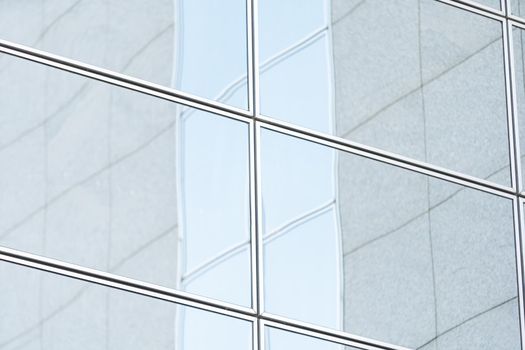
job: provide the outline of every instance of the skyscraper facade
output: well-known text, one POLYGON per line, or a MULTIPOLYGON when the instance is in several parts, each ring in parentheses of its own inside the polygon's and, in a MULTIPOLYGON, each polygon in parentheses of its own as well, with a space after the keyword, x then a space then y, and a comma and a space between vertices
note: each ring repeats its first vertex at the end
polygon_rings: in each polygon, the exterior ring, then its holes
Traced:
POLYGON ((521 157, 525 124, 524 89, 525 1, 517 0, 150 0, 26 0, 2 0, 0 8, 0 349, 321 349, 499 349, 524 349, 523 258, 524 195, 521 157))

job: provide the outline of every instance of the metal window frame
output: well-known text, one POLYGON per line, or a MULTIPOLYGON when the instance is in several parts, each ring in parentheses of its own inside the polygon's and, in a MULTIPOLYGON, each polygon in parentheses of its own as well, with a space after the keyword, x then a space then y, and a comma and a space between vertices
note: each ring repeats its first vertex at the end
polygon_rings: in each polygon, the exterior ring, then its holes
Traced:
POLYGON ((512 14, 510 0, 500 0, 500 9, 494 9, 471 0, 434 0, 460 9, 499 21, 502 26, 503 49, 509 152, 511 172, 511 187, 506 186, 379 149, 261 115, 259 105, 258 4, 258 0, 246 0, 247 66, 247 76, 248 110, 241 109, 85 63, 26 46, 0 39, 0 52, 124 88, 243 122, 249 125, 249 169, 251 264, 251 289, 252 307, 243 307, 129 278, 5 247, 0 247, 0 260, 93 283, 179 304, 251 322, 253 334, 253 349, 264 349, 264 336, 266 327, 274 328, 366 350, 377 349, 403 350, 407 348, 267 313, 264 310, 262 215, 260 158, 260 133, 263 128, 312 142, 344 152, 350 153, 492 194, 512 200, 513 206, 520 328, 522 349, 525 349, 524 262, 525 195, 521 175, 519 140, 512 33, 513 27, 525 29, 525 19, 512 14))

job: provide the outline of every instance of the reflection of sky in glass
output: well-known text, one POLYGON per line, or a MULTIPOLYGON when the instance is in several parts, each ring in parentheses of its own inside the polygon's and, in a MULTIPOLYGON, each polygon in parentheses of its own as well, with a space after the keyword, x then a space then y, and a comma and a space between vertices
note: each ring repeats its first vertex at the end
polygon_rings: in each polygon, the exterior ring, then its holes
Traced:
POLYGON ((328 132, 332 131, 332 98, 331 55, 328 22, 328 14, 329 2, 320 0, 309 2, 307 7, 295 1, 284 1, 268 0, 260 2, 259 24, 260 28, 260 63, 260 93, 261 113, 313 129, 328 132))
POLYGON ((259 25, 260 29, 259 48, 259 59, 261 63, 278 53, 296 44, 309 34, 322 28, 326 27, 328 15, 326 9, 327 2, 323 0, 317 0, 305 2, 300 0, 259 0, 259 25))
POLYGON ((336 198, 336 180, 335 176, 336 152, 331 149, 263 129, 261 133, 261 156, 263 216, 265 310, 269 312, 313 323, 322 324, 336 328, 341 327, 342 318, 341 299, 341 246, 336 198), (324 302, 314 302, 313 297, 324 302))
POLYGON ((180 222, 182 226, 187 248, 186 267, 189 271, 226 248, 249 239, 248 172, 248 129, 246 124, 218 117, 202 112, 198 112, 181 121, 179 140, 181 149, 179 165, 181 209, 183 213, 180 222))
POLYGON ((173 349, 196 350, 206 350, 211 349, 230 350, 247 350, 252 348, 252 328, 250 322, 245 321, 212 313, 179 306, 176 314, 184 319, 184 325, 178 329, 183 331, 179 335, 175 329, 175 332, 180 347, 174 345, 173 349))
POLYGON ((261 140, 261 168, 263 188, 263 200, 264 230, 265 234, 273 232, 290 221, 303 215, 334 200, 335 195, 334 160, 334 152, 327 148, 318 146, 312 143, 308 143, 263 129, 261 140), (305 185, 316 184, 314 187, 305 185), (281 173, 286 168, 286 174, 281 173))
MULTIPOLYGON (((329 149, 264 130, 261 133, 261 157, 264 249, 265 309, 269 312, 310 322, 324 324, 336 328, 340 327, 342 321, 340 275, 341 254, 336 193, 336 153, 329 149), (323 303, 311 302, 312 295, 318 296, 323 303), (321 275, 323 283, 316 279, 310 275, 321 275)), ((329 132, 333 129, 331 59, 328 24, 329 16, 329 1, 310 2, 307 7, 295 1, 262 0, 260 4, 260 96, 262 113, 314 129, 329 132)))
MULTIPOLYGON (((179 7, 181 16, 174 19, 180 21, 175 38, 179 39, 179 53, 178 58, 175 62, 177 74, 177 88, 195 94, 224 101, 225 90, 240 78, 245 78, 247 74, 246 35, 246 1, 242 0, 211 1, 207 0, 175 0, 179 7)), ((242 102, 237 99, 228 101, 238 107, 247 108, 246 96, 247 92, 245 83, 237 87, 243 94, 242 102)), ((177 17, 177 8, 175 12, 177 17)))
POLYGON ((330 209, 317 215, 312 215, 307 219, 293 228, 272 239, 265 241, 265 308, 269 311, 288 317, 337 328, 339 324, 339 300, 341 296, 338 289, 339 279, 338 237, 334 209, 330 209), (311 300, 314 295, 316 300, 311 300))
POLYGON ((261 113, 273 117, 278 117, 286 121, 304 126, 309 128, 327 132, 331 131, 332 125, 330 116, 331 96, 331 84, 329 64, 330 60, 327 34, 320 34, 303 46, 276 63, 261 67, 260 87, 261 113))

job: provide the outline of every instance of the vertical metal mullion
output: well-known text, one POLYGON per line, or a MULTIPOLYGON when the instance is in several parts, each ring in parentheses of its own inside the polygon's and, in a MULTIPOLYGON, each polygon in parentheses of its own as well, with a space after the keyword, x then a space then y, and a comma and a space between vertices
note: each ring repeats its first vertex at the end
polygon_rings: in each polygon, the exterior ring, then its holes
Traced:
POLYGON ((251 4, 251 24, 252 46, 252 50, 251 54, 252 58, 252 67, 251 76, 253 87, 252 91, 253 95, 252 97, 253 103, 253 117, 256 118, 260 114, 259 91, 259 57, 258 22, 258 0, 248 0, 251 4))
POLYGON ((524 216, 523 199, 518 196, 522 189, 521 168, 518 121, 517 114, 515 75, 514 59, 513 28, 510 18, 511 14, 511 7, 510 0, 501 0, 502 8, 505 12, 503 39, 504 49, 507 105, 508 127, 510 155, 511 159, 512 183, 516 195, 513 199, 513 208, 515 243, 515 251, 518 301, 521 349, 525 349, 525 315, 523 275, 524 262, 523 259, 523 244, 522 236, 524 224, 524 216))
POLYGON ((518 299, 519 315, 520 331, 521 349, 525 349, 525 320, 524 297, 523 272, 524 265, 523 260, 523 242, 522 235, 524 228, 524 199, 517 197, 513 199, 513 204, 514 220, 516 256, 517 277, 518 299))
POLYGON ((258 0, 247 0, 247 18, 249 38, 249 75, 250 111, 253 119, 250 123, 250 154, 251 160, 250 164, 251 218, 251 225, 252 283, 252 304, 257 316, 253 326, 253 346, 254 350, 260 350, 264 349, 264 327, 260 318, 264 309, 263 305, 262 250, 261 212, 260 169, 259 144, 260 130, 256 119, 259 114, 259 84, 258 49, 258 0))
POLYGON ((253 134, 254 145, 253 152, 255 163, 254 175, 255 185, 255 234, 256 238, 255 243, 257 294, 257 302, 256 311, 257 315, 258 343, 258 350, 264 350, 264 326, 262 322, 261 317, 264 312, 264 297, 263 293, 264 289, 263 264, 263 247, 262 214, 261 176, 260 161, 260 138, 261 132, 260 124, 256 121, 253 122, 253 134))
POLYGON ((523 187, 521 159, 520 137, 520 133, 517 103, 516 82, 515 76, 514 57, 513 26, 511 21, 507 19, 508 25, 509 51, 509 56, 511 84, 512 109, 512 113, 514 132, 514 138, 515 156, 516 166, 517 188, 517 193, 523 192, 523 187))
POLYGON ((266 325, 265 327, 266 322, 263 320, 259 318, 258 319, 258 325, 259 341, 259 345, 261 350, 264 350, 265 348, 265 341, 266 343, 265 333, 266 325))
MULTIPOLYGON (((256 125, 253 119, 249 124, 249 130, 250 178, 250 226, 251 240, 250 244, 251 258, 251 268, 252 308, 258 317, 260 314, 260 307, 259 266, 259 250, 258 246, 259 242, 258 217, 258 189, 257 167, 258 169, 256 151, 256 125)), ((258 324, 260 319, 257 317, 254 323, 253 344, 253 350, 259 349, 259 341, 260 337, 258 324)))
POLYGON ((253 16, 252 18, 253 8, 252 9, 253 2, 250 0, 246 0, 246 29, 247 37, 246 35, 247 53, 247 82, 248 104, 248 111, 252 116, 254 112, 254 91, 253 58, 253 16))
MULTIPOLYGON (((515 165, 516 187, 516 192, 520 193, 523 189, 521 161, 520 140, 519 129, 518 112, 516 90, 516 71, 514 65, 514 44, 512 27, 512 22, 507 18, 505 19, 507 31, 507 54, 509 85, 510 90, 509 94, 511 106, 509 111, 511 120, 513 135, 514 159, 515 165)), ((507 7, 510 7, 509 2, 507 2, 507 7)))
POLYGON ((517 141, 515 133, 514 109, 513 105, 512 83, 513 79, 511 77, 512 71, 511 67, 512 61, 512 57, 510 49, 512 35, 511 31, 512 29, 507 18, 502 22, 503 42, 504 70, 505 80, 506 110, 508 144, 511 179, 511 184, 514 191, 518 194, 520 187, 520 180, 518 174, 519 159, 517 159, 517 149, 516 145, 517 141))

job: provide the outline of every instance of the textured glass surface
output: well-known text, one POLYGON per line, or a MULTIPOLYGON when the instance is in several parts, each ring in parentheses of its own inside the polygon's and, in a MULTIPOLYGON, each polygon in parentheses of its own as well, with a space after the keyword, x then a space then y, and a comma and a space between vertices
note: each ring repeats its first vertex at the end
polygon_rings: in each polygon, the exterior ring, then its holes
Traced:
POLYGON ((107 349, 175 349, 198 350, 212 349, 237 350, 251 350, 251 326, 249 322, 155 299, 92 284, 0 261, 0 279, 10 283, 0 283, 0 349, 36 349, 49 350, 66 349, 70 350, 107 349))
MULTIPOLYGON (((525 30, 514 27, 512 34, 514 49, 514 60, 515 80, 516 102, 516 106, 518 121, 520 144, 520 160, 522 165, 522 169, 525 169, 524 167, 525 151, 525 30)), ((525 183, 525 175, 522 170, 522 183, 525 183)))
POLYGON ((263 129, 261 139, 261 152, 265 306, 267 312, 411 348, 440 349, 517 349, 520 345, 512 200, 471 189, 313 143, 263 129))
POLYGON ((265 327, 265 350, 286 350, 290 349, 313 350, 359 350, 356 348, 343 345, 300 334, 269 327, 265 327))
POLYGON ((173 0, 60 0, 27 1, 8 0, 0 2, 0 39, 8 40, 88 63, 203 97, 231 104, 237 107, 247 108, 246 2, 242 0, 203 1, 173 0))
POLYGON ((460 172, 510 185, 510 180, 502 35, 501 22, 433 0, 313 1, 303 4, 295 15, 297 2, 290 0, 260 0, 260 92, 261 112, 265 115, 460 172))
POLYGON ((0 63, 5 69, 0 71, 0 213, 0 244, 70 262, 247 306, 251 306, 250 289, 248 151, 248 128, 247 124, 88 79, 9 56, 0 56, 0 63), (223 288, 215 288, 220 281, 223 288))

